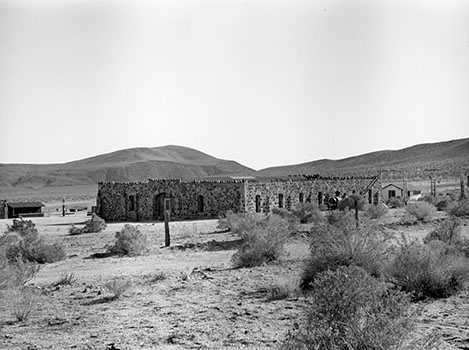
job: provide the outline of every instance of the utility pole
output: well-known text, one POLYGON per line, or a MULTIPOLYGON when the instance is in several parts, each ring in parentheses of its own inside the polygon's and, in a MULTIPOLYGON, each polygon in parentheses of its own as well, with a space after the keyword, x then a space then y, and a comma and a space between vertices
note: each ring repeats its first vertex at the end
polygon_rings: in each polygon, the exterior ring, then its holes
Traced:
POLYGON ((165 231, 165 247, 169 247, 170 245, 170 232, 169 228, 170 214, 170 206, 171 206, 170 202, 170 198, 165 198, 164 201, 164 211, 165 231))
POLYGON ((65 197, 63 197, 62 204, 62 215, 64 218, 65 214, 65 197))

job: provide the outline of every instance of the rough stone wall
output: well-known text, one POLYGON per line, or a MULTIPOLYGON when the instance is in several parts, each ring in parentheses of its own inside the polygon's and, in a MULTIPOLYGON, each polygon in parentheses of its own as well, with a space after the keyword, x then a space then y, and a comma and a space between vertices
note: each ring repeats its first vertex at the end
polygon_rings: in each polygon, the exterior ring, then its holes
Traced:
POLYGON ((6 206, 7 201, 5 200, 0 200, 0 219, 7 219, 8 217, 7 204, 6 206))
MULTIPOLYGON (((107 221, 142 221, 163 220, 165 200, 170 201, 170 210, 171 220, 214 218, 229 210, 236 212, 254 212, 258 211, 268 213, 273 207, 284 207, 290 210, 301 201, 318 203, 318 194, 333 196, 336 191, 350 195, 354 191, 360 193, 370 184, 372 178, 323 178, 304 180, 277 180, 268 182, 248 181, 193 181, 171 180, 151 180, 145 183, 100 183, 98 187, 97 206, 97 214, 107 221), (278 202, 281 194, 282 205, 278 202)), ((381 184, 378 180, 371 188, 373 196, 381 188, 381 184)), ((364 197, 368 202, 368 193, 364 193, 364 197)))
POLYGON ((206 218, 217 218, 221 213, 231 210, 235 212, 244 211, 244 183, 240 181, 223 182, 213 181, 152 180, 151 180, 147 183, 100 183, 98 188, 97 205, 98 215, 109 221, 141 221, 162 220, 162 209, 165 197, 171 204, 171 220, 206 218))
MULTIPOLYGON (((336 190, 343 194, 351 195, 354 190, 357 194, 365 190, 369 184, 373 181, 373 178, 362 178, 352 177, 350 178, 332 178, 308 180, 289 180, 265 182, 250 182, 246 183, 246 191, 245 208, 246 212, 256 212, 256 195, 259 202, 257 206, 261 212, 268 212, 275 207, 283 207, 287 209, 293 209, 300 201, 300 195, 304 202, 310 202, 318 204, 319 193, 323 199, 327 196, 334 197, 336 190), (279 194, 284 198, 281 206, 279 202, 279 194)), ((371 199, 374 200, 376 195, 381 188, 381 183, 377 180, 371 188, 371 199)), ((363 193, 365 200, 369 203, 369 194, 367 190, 367 193, 363 193)))

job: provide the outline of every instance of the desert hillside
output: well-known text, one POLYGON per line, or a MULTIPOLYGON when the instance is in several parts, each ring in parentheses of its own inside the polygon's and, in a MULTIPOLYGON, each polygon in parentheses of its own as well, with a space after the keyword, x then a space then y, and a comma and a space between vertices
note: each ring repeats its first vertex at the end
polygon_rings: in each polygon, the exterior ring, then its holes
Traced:
POLYGON ((458 175, 461 167, 469 169, 469 138, 444 142, 421 144, 399 150, 386 150, 374 152, 338 160, 334 160, 326 159, 294 165, 274 167, 268 168, 258 171, 258 176, 285 176, 303 174, 327 174, 331 175, 336 174, 353 174, 373 172, 378 172, 380 168, 387 170, 392 169, 408 171, 409 177, 425 177, 436 169, 439 174, 445 174, 450 176, 458 175))
POLYGON ((114 181, 118 182, 133 181, 146 181, 150 178, 173 178, 192 179, 233 174, 251 175, 255 171, 234 161, 219 159, 193 149, 179 146, 165 146, 163 147, 126 149, 81 160, 60 164, 0 164, 0 187, 17 189, 87 185, 95 184, 100 181, 114 181))

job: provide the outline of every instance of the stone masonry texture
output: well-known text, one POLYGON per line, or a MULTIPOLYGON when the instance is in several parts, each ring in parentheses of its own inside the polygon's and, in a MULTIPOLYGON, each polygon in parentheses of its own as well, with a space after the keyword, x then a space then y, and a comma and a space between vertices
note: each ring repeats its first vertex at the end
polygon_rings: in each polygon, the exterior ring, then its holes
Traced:
POLYGON ((319 204, 334 196, 337 191, 342 195, 349 195, 354 192, 362 194, 367 202, 376 202, 376 197, 382 184, 373 177, 347 177, 345 178, 325 178, 307 179, 299 178, 263 181, 259 180, 207 181, 184 181, 177 179, 159 179, 142 182, 123 183, 105 182, 99 182, 97 200, 97 214, 107 221, 155 221, 164 219, 164 210, 168 208, 171 220, 216 218, 228 211, 237 212, 261 212, 268 213, 275 207, 294 208, 299 202, 310 202, 319 204))

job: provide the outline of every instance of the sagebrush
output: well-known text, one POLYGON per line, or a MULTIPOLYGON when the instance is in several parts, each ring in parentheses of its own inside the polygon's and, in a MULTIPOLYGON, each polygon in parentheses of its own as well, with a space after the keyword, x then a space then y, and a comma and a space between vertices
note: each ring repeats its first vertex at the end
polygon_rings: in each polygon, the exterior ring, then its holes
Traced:
POLYGON ((409 312, 409 299, 407 295, 394 289, 388 284, 372 277, 364 270, 356 266, 341 266, 334 270, 324 271, 314 280, 310 294, 311 300, 306 310, 306 321, 298 326, 298 329, 290 332, 286 341, 281 345, 282 349, 290 350, 297 349, 326 350, 335 349, 339 350, 358 349, 398 349, 411 331, 413 324, 412 316, 409 312))
POLYGON ((65 249, 62 244, 58 243, 51 244, 47 244, 39 234, 34 223, 30 220, 18 219, 13 219, 13 226, 9 226, 4 237, 2 237, 2 244, 5 249, 5 255, 9 262, 13 263, 18 260, 36 262, 41 264, 46 263, 51 263, 62 260, 66 257, 65 249))
POLYGON ((85 233, 97 233, 101 232, 105 230, 107 226, 104 219, 100 218, 98 215, 93 213, 91 219, 90 219, 85 222, 85 226, 80 228, 72 224, 72 225, 69 230, 69 234, 72 235, 79 235, 85 233))
POLYGON ((453 202, 449 207, 448 210, 449 214, 460 217, 468 217, 469 215, 469 199, 465 199, 457 202, 453 202))
POLYGON ((217 230, 229 230, 235 234, 240 234, 247 231, 251 230, 266 219, 265 215, 257 213, 233 213, 232 211, 228 211, 225 215, 220 217, 218 221, 217 230))
POLYGON ((302 284, 302 288, 308 288, 317 275, 328 270, 334 270, 342 266, 358 266, 364 269, 372 275, 377 276, 381 275, 384 263, 386 262, 391 236, 380 232, 377 227, 370 222, 364 221, 360 227, 356 226, 353 216, 343 214, 340 216, 336 215, 333 224, 327 223, 316 225, 311 229, 310 238, 310 256, 305 265, 302 284))
POLYGON ((421 202, 410 203, 405 207, 406 212, 414 217, 419 221, 429 221, 433 219, 436 213, 436 209, 434 205, 429 203, 425 201, 421 201, 421 202))
POLYGON ((315 222, 319 222, 324 220, 324 216, 319 209, 318 206, 312 203, 300 203, 292 210, 292 214, 302 223, 305 224, 315 222))
POLYGON ((386 271, 387 278, 401 289, 406 292, 412 293, 414 299, 417 300, 427 297, 440 298, 446 298, 458 292, 464 288, 465 283, 469 281, 469 260, 459 251, 450 247, 442 241, 433 240, 426 244, 416 241, 411 241, 404 239, 400 247, 396 249, 386 271))
POLYGON ((232 262, 235 267, 251 267, 261 265, 261 264, 276 260, 284 253, 284 245, 289 236, 289 222, 274 214, 270 214, 266 219, 255 225, 249 230, 241 232, 242 243, 237 252, 232 257, 232 262))
POLYGON ((378 219, 384 216, 388 213, 389 209, 388 208, 385 204, 381 203, 380 203, 376 205, 369 205, 366 210, 366 216, 372 219, 378 219))
POLYGON ((129 224, 125 224, 123 228, 115 234, 116 241, 113 246, 109 248, 109 252, 113 254, 134 256, 143 254, 147 247, 147 238, 146 234, 141 233, 138 226, 133 226, 129 224))

